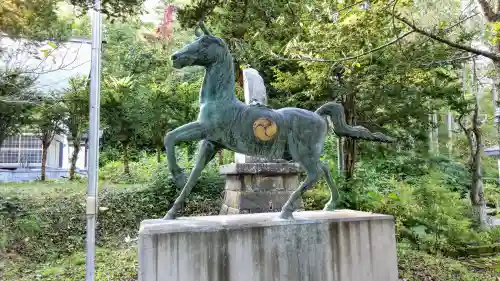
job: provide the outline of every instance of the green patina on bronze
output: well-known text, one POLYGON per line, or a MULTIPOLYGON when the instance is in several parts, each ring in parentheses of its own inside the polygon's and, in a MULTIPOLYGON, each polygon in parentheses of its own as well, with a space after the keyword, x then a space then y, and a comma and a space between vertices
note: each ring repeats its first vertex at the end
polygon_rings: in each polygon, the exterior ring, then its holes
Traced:
POLYGON ((328 128, 326 117, 331 117, 334 132, 339 136, 383 142, 391 142, 393 139, 380 133, 373 133, 361 126, 348 126, 345 121, 344 110, 341 104, 330 102, 323 105, 314 112, 298 108, 284 108, 276 110, 257 104, 247 105, 236 98, 233 59, 227 46, 223 40, 210 34, 204 25, 200 23, 203 34, 196 32, 198 38, 170 57, 175 68, 182 68, 188 66, 203 66, 206 70, 202 87, 200 91, 200 112, 197 120, 177 128, 167 133, 164 140, 169 168, 177 185, 183 189, 164 219, 174 219, 182 204, 194 186, 204 168, 214 157, 217 151, 222 148, 246 155, 292 161, 299 163, 306 173, 306 179, 291 195, 279 214, 281 218, 293 218, 294 203, 305 191, 317 182, 321 175, 325 175, 332 196, 323 209, 334 210, 338 194, 328 166, 320 161, 328 128), (184 173, 176 162, 175 147, 180 142, 201 141, 194 168, 187 179, 184 173), (260 132, 258 127, 260 123, 266 123, 260 132), (272 132, 267 133, 266 128, 272 132))

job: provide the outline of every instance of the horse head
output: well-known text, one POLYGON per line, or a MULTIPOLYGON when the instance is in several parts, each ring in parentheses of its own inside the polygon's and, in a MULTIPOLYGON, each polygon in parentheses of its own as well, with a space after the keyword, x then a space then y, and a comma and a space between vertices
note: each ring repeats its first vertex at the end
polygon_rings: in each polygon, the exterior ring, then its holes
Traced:
POLYGON ((181 68, 195 65, 207 67, 217 62, 219 59, 224 58, 229 51, 225 42, 221 39, 211 34, 201 21, 196 29, 195 33, 197 37, 196 40, 188 44, 171 56, 174 68, 181 68), (198 29, 199 27, 203 32, 202 34, 198 29))

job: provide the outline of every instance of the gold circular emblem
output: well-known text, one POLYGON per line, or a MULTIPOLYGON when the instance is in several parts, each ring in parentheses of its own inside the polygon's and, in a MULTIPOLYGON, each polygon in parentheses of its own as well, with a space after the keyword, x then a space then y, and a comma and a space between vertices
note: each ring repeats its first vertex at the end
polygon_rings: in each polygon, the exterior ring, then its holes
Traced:
POLYGON ((270 140, 273 138, 277 131, 277 127, 276 123, 272 120, 271 119, 262 117, 254 121, 253 126, 253 130, 254 134, 259 140, 266 141, 270 140))

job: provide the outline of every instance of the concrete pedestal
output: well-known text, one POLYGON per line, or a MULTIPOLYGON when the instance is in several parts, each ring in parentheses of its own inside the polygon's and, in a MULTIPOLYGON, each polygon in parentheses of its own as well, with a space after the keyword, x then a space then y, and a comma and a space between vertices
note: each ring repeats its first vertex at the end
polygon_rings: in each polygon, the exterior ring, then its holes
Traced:
POLYGON ((295 220, 279 220, 276 213, 268 213, 181 218, 169 221, 159 220, 147 220, 142 222, 139 237, 139 281, 397 281, 398 277, 394 223, 392 216, 345 210, 339 210, 334 212, 318 211, 295 212, 295 220))
MULTIPOLYGON (((297 164, 289 163, 270 163, 255 162, 251 163, 233 163, 220 167, 220 174, 226 177, 224 202, 221 208, 220 215, 231 214, 259 213, 268 212, 278 212, 286 202, 291 194, 300 185, 299 178, 300 168, 297 164)), ((299 210, 303 207, 301 199, 296 204, 296 209, 299 210)))

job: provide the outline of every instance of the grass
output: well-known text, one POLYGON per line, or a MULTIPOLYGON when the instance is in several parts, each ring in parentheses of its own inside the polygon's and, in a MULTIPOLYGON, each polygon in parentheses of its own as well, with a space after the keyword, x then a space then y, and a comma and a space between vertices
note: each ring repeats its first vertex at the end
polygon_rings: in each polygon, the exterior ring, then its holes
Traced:
MULTIPOLYGON (((398 244, 398 252, 400 280, 409 281, 498 281, 500 277, 500 255, 462 260, 457 260, 435 255, 431 255, 411 249, 406 244, 398 244)), ((58 280, 71 281, 84 280, 85 275, 85 252, 79 251, 69 256, 43 263, 25 266, 20 264, 8 268, 4 277, 6 281, 33 281, 37 280, 54 281, 58 280)), ((138 260, 137 245, 133 243, 121 248, 112 249, 108 248, 98 248, 96 252, 96 281, 137 281, 138 260)))
MULTIPOLYGON (((77 181, 59 180, 25 182, 23 183, 0 183, 0 195, 5 196, 10 196, 21 197, 24 199, 44 200, 45 199, 55 199, 65 197, 71 195, 79 195, 77 194, 85 195, 87 191, 87 181, 82 179, 77 181)), ((144 186, 143 185, 135 184, 115 184, 101 180, 98 187, 99 190, 112 190, 129 188, 140 189, 144 186)))
MULTIPOLYGON (((77 181, 73 182, 60 180, 60 181, 13 183, 0 184, 0 237, 0 280, 2 280, 1 271, 15 264, 25 264, 45 262, 83 249, 85 238, 85 197, 87 185, 86 181, 77 181)), ((100 216, 98 234, 106 237, 99 237, 99 243, 110 243, 117 241, 123 241, 123 236, 127 234, 118 227, 132 229, 135 225, 134 220, 127 217, 129 213, 117 214, 109 212, 100 216), (118 226, 114 230, 114 224, 123 220, 127 220, 128 224, 118 226)), ((135 194, 146 187, 139 185, 113 184, 107 182, 100 182, 99 193, 103 204, 109 204, 110 194, 135 194)), ((113 203, 115 207, 124 206, 121 201, 113 203)))
MULTIPOLYGON (((68 256, 60 259, 49 261, 45 263, 32 265, 20 264, 8 267, 2 280, 9 281, 33 281, 37 280, 52 281, 80 281, 85 279, 85 253, 80 251, 68 256)), ((137 271, 138 265, 137 258, 138 254, 136 245, 119 249, 97 248, 96 253, 96 281, 130 281, 137 280, 137 271)))
POLYGON ((500 254, 491 256, 454 259, 438 255, 432 255, 412 249, 406 244, 398 243, 398 263, 400 278, 405 281, 500 281, 500 254))

